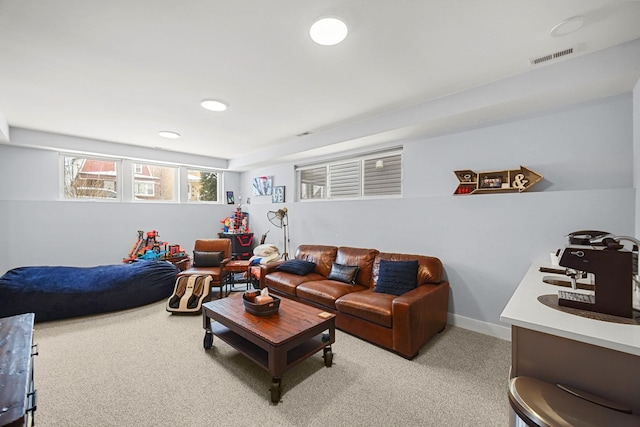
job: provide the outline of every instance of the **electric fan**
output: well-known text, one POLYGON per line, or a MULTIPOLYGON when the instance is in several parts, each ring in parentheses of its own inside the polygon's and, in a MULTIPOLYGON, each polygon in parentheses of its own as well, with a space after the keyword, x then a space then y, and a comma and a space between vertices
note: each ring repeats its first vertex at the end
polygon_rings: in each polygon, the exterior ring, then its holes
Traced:
POLYGON ((288 211, 286 207, 285 207, 276 211, 268 211, 267 216, 268 220, 274 225, 284 230, 283 231, 284 248, 281 259, 288 260, 288 256, 287 247, 289 242, 288 221, 288 211))

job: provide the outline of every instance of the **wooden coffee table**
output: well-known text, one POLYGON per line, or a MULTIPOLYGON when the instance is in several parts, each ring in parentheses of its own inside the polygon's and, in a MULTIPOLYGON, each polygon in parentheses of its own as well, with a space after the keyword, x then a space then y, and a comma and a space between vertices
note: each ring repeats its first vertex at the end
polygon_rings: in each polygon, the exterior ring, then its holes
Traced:
POLYGON ((271 374, 272 378, 271 393, 271 402, 278 404, 281 396, 281 378, 285 371, 319 351, 323 350, 324 364, 329 368, 332 364, 333 355, 331 346, 335 341, 335 315, 282 297, 278 313, 266 316, 257 316, 245 311, 241 294, 233 294, 229 297, 209 302, 203 304, 203 325, 205 332, 203 345, 206 351, 213 346, 214 335, 234 348, 271 374))

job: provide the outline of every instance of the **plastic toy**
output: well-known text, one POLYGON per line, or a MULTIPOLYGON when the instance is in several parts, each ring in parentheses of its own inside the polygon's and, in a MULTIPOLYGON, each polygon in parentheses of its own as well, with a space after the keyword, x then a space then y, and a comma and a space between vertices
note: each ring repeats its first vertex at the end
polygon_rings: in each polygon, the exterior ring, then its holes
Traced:
POLYGON ((184 250, 178 245, 172 245, 158 240, 159 234, 155 229, 146 233, 146 239, 144 236, 144 231, 138 230, 138 237, 128 257, 123 259, 123 263, 127 263, 132 262, 138 259, 151 260, 170 260, 174 258, 179 258, 187 256, 184 250))

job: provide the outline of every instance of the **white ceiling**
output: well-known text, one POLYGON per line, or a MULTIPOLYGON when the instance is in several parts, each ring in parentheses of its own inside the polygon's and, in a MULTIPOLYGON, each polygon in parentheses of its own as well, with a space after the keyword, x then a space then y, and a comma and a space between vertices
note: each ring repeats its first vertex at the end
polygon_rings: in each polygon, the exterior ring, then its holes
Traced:
MULTIPOLYGON (((428 115, 393 124, 400 113, 429 103, 531 71, 529 59, 573 47, 573 58, 640 38, 640 0, 322 0, 188 0, 181 2, 165 0, 0 0, 0 111, 10 126, 228 159, 237 168, 248 167, 270 157, 302 156, 310 148, 316 153, 345 149, 345 140, 361 146, 399 138, 449 130, 508 116, 516 111, 528 112, 566 103, 570 98, 546 93, 471 110, 445 113, 432 123, 428 115), (347 40, 336 46, 318 46, 308 38, 308 28, 316 18, 327 15, 340 16, 350 25, 347 40), (581 14, 586 22, 580 31, 561 37, 551 37, 548 31, 562 20, 581 14), (208 112, 198 105, 205 97, 228 101, 229 109, 223 113, 208 112), (156 134, 161 130, 173 130, 183 135, 179 140, 165 140, 156 134), (374 125, 385 119, 390 123, 382 129, 374 125)), ((627 73, 601 90, 585 90, 582 96, 602 96, 631 89, 639 76, 627 73)), ((553 67, 553 63, 573 61, 568 57, 535 67, 553 67)))

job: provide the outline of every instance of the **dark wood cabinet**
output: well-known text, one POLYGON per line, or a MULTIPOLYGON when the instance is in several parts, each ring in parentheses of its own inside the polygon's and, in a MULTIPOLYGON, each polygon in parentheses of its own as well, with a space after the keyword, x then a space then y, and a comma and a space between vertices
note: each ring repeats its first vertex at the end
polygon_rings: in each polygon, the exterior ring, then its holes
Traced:
POLYGON ((34 350, 33 339, 34 313, 28 313, 0 319, 0 385, 0 426, 33 426, 33 417, 36 406, 35 392, 33 378, 33 356, 37 354, 34 350))

